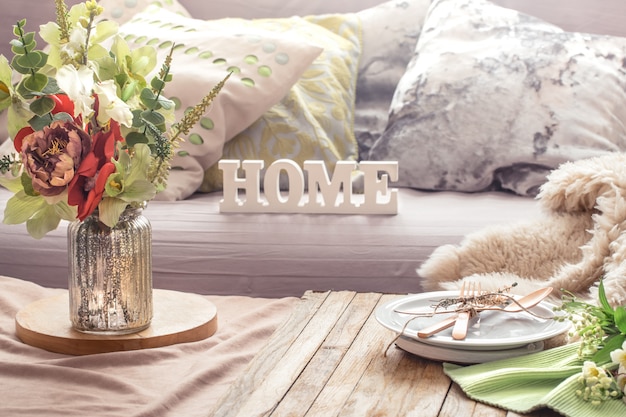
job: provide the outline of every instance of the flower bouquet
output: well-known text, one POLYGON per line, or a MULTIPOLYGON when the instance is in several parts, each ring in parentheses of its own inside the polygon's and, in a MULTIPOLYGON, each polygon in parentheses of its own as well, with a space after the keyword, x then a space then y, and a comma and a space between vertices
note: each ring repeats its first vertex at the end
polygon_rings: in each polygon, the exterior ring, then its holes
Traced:
POLYGON ((103 10, 95 0, 90 0, 67 9, 63 0, 55 0, 57 20, 41 26, 39 34, 48 45, 45 51, 37 49, 35 33, 26 31, 26 20, 20 20, 14 27, 15 38, 11 43, 14 58, 10 61, 0 54, 0 111, 7 109, 9 132, 13 140, 16 153, 0 158, 0 173, 13 172, 14 179, 0 178, 0 183, 16 194, 7 203, 3 222, 10 224, 26 223, 28 233, 37 239, 57 228, 61 220, 83 220, 97 209, 100 221, 110 227, 114 227, 127 206, 142 206, 165 188, 174 149, 207 109, 221 89, 228 76, 218 84, 179 122, 173 120, 174 103, 164 96, 165 85, 171 80, 171 52, 156 75, 148 83, 147 79, 157 66, 155 49, 149 45, 133 50, 118 33, 117 23, 110 21, 97 21, 103 10))

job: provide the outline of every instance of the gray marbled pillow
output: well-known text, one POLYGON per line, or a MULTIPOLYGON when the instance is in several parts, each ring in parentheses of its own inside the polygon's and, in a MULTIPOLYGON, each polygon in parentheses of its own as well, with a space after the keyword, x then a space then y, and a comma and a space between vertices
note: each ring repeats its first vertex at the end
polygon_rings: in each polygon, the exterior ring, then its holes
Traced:
POLYGON ((395 92, 386 131, 371 149, 369 160, 399 160, 400 181, 396 185, 421 189, 475 192, 493 189, 506 189, 522 195, 534 195, 549 171, 564 162, 626 150, 626 39, 569 32, 530 16, 497 6, 485 0, 435 0, 431 6, 414 54, 395 92))
POLYGON ((386 126, 389 108, 396 86, 403 74, 414 50, 431 1, 427 0, 392 0, 361 11, 357 13, 362 25, 362 50, 357 81, 355 112, 355 134, 359 147, 359 154, 366 156, 375 140, 379 138, 386 126))

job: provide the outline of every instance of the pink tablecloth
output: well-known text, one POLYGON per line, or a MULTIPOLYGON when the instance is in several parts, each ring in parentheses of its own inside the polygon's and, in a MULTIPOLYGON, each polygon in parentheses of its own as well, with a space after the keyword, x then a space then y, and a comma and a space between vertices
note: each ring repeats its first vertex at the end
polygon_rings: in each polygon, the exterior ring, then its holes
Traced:
POLYGON ((244 371, 248 363, 280 324, 286 321, 298 298, 265 299, 235 296, 205 296, 217 306, 219 327, 215 335, 203 341, 138 351, 118 352, 74 357, 49 352, 23 344, 16 336, 14 318, 18 311, 33 301, 61 293, 66 290, 44 288, 27 281, 0 276, 0 416, 12 417, 129 416, 170 416, 183 417, 206 416, 232 381, 244 371))

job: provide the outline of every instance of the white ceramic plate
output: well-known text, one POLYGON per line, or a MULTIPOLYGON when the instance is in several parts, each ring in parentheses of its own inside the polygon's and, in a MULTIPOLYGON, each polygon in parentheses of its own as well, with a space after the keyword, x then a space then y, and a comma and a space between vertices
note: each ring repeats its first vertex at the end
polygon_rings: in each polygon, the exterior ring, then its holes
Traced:
MULTIPOLYGON (((525 312, 517 313, 506 313, 490 311, 481 312, 478 318, 472 321, 467 336, 464 340, 456 340, 451 337, 452 327, 427 338, 418 338, 417 331, 439 321, 455 313, 437 314, 431 317, 420 317, 396 312, 396 310, 422 311, 426 313, 433 311, 432 306, 442 299, 458 296, 458 292, 452 291, 440 291, 405 296, 389 302, 377 308, 375 316, 380 324, 399 334, 415 339, 424 344, 454 349, 477 350, 500 350, 517 348, 561 334, 569 328, 569 323, 535 317, 525 312)), ((542 317, 554 317, 553 305, 544 301, 530 310, 542 317)))
POLYGON ((544 342, 540 341, 528 344, 518 348, 499 350, 469 350, 453 349, 426 344, 412 338, 400 336, 396 342, 397 347, 412 354, 432 360, 450 362, 461 364, 473 364, 511 358, 537 352, 542 351, 544 347, 544 342))

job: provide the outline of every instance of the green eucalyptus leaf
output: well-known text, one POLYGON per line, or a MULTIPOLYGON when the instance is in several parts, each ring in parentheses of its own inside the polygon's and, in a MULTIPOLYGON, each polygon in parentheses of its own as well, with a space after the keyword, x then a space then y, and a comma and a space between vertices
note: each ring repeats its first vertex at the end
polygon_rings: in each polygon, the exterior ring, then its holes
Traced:
POLYGON ((42 116, 44 117, 35 115, 28 122, 29 124, 35 131, 42 130, 44 127, 49 125, 51 121, 51 119, 48 115, 42 116))
POLYGON ((25 27, 26 23, 26 19, 21 19, 23 20, 19 20, 13 27, 13 32, 15 36, 21 36, 23 31, 24 30, 20 30, 25 27))
POLYGON ((73 116, 68 113, 64 112, 60 112, 53 115, 53 120, 60 120, 65 121, 72 122, 74 121, 73 116))
POLYGON ((42 67, 46 64, 47 59, 43 53, 38 53, 37 51, 23 55, 15 56, 15 61, 22 67, 32 69, 37 69, 42 67))
POLYGON ((151 81, 151 86, 154 90, 161 91, 165 86, 165 82, 157 77, 154 77, 151 81))
POLYGON ((23 55, 15 55, 11 61, 11 65, 15 71, 21 74, 29 74, 31 69, 21 66, 17 60, 17 58, 23 55))
POLYGON ((160 96, 158 100, 158 102, 163 109, 169 110, 173 108, 174 108, 175 104, 173 101, 167 98, 160 96))
POLYGON ((50 97, 44 96, 32 101, 30 105, 30 110, 34 113, 39 116, 43 116, 51 112, 55 107, 55 102, 50 97))
POLYGON ((48 77, 43 74, 36 73, 29 76, 25 77, 23 84, 26 89, 32 92, 41 92, 47 86, 48 82, 48 77))
POLYGON ((153 111, 144 111, 141 115, 143 119, 147 122, 152 124, 156 126, 158 126, 166 122, 164 116, 157 112, 153 111))
POLYGON ((141 116, 142 110, 138 109, 132 110, 133 117, 132 126, 132 127, 136 128, 140 128, 144 126, 144 124, 143 120, 141 116))
POLYGON ((11 51, 16 55, 23 55, 26 53, 26 49, 24 44, 18 39, 14 39, 10 41, 11 51))
POLYGON ((56 79, 50 77, 49 76, 47 85, 41 90, 42 95, 50 95, 62 93, 64 92, 59 88, 56 79))
POLYGON ((129 147, 133 147, 138 144, 142 143, 145 144, 149 143, 149 139, 143 134, 139 132, 130 132, 126 137, 126 142, 129 147))
POLYGON ((22 38, 21 42, 22 41, 24 45, 28 45, 34 43, 36 43, 35 36, 35 32, 28 32, 23 34, 22 38))
POLYGON ((145 88, 141 91, 140 95, 140 99, 143 104, 149 109, 155 109, 157 104, 157 98, 153 91, 147 88, 145 88))

